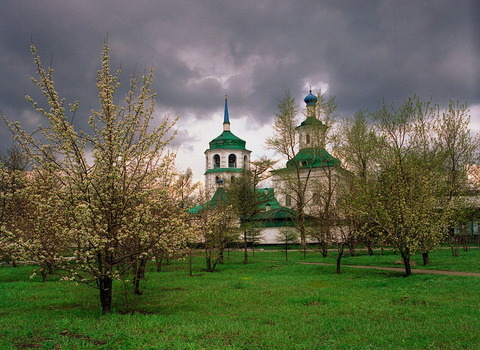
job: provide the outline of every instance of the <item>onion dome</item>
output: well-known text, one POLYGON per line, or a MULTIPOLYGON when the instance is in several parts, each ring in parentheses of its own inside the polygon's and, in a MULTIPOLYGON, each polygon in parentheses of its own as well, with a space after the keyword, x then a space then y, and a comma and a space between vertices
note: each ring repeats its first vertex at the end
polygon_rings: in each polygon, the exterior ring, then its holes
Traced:
POLYGON ((312 95, 311 89, 309 93, 304 99, 304 103, 305 102, 307 106, 313 106, 317 104, 318 99, 313 93, 312 95))

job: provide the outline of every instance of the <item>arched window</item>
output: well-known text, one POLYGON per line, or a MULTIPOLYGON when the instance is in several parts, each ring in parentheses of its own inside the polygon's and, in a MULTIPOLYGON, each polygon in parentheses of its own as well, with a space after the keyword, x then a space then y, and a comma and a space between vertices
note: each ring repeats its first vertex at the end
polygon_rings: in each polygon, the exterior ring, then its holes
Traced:
POLYGON ((237 166, 237 158, 235 154, 230 154, 228 158, 228 167, 231 168, 236 168, 237 166))
POLYGON ((285 202, 287 207, 290 207, 292 204, 292 197, 290 195, 286 195, 286 197, 285 202))
POLYGON ((235 176, 232 175, 231 178, 231 182, 234 183, 235 181, 235 176))
POLYGON ((308 161, 302 160, 300 164, 302 167, 303 167, 307 166, 307 162, 308 161))
POLYGON ((224 183, 223 179, 222 179, 217 176, 216 177, 216 183, 220 185, 222 185, 224 183))
POLYGON ((243 165, 243 169, 248 169, 248 159, 247 155, 244 156, 243 165))
POLYGON ((216 153, 213 157, 213 164, 214 168, 220 168, 220 156, 217 154, 216 153))
POLYGON ((305 137, 306 144, 310 144, 310 135, 308 134, 306 134, 306 139, 305 137))

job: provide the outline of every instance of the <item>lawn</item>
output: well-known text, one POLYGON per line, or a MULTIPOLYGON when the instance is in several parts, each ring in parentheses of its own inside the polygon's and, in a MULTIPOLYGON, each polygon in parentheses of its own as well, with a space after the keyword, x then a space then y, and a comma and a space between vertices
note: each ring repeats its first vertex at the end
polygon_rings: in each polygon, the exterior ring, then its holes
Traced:
MULTIPOLYGON (((297 262, 304 261, 300 252, 290 251, 288 263, 280 251, 255 252, 248 265, 242 265, 242 252, 233 252, 214 274, 203 271, 203 258, 195 258, 194 277, 189 277, 187 262, 177 260, 159 272, 150 271, 143 296, 134 302, 137 313, 126 313, 120 284, 116 285, 114 312, 109 315, 101 315, 96 290, 55 279, 43 284, 38 277, 29 278, 33 267, 0 267, 0 349, 297 349, 478 349, 480 345, 480 277, 464 277, 417 274, 405 279, 400 273, 343 267, 341 275, 336 275, 334 266, 301 265, 297 262)), ((480 250, 473 249, 457 258, 449 260, 449 250, 439 250, 431 255, 432 264, 429 268, 479 271, 480 250)), ((384 255, 346 257, 344 264, 393 266, 399 256, 388 252, 384 255)), ((307 253, 307 261, 335 263, 333 259, 325 259, 315 252, 307 253)))

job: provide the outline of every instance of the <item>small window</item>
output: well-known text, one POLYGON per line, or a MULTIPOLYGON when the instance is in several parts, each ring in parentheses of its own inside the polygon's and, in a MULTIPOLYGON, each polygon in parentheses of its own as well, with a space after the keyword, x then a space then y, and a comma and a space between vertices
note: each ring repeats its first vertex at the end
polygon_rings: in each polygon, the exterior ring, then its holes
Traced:
POLYGON ((235 154, 230 154, 228 158, 228 164, 229 168, 236 168, 237 166, 237 158, 235 154))
POLYGON ((222 179, 217 176, 216 179, 216 183, 220 185, 222 185, 224 183, 223 179, 222 179))
POLYGON ((307 166, 307 161, 303 160, 302 160, 300 164, 301 164, 302 168, 303 167, 307 166))
POLYGON ((243 167, 244 169, 248 169, 248 158, 245 154, 243 162, 243 167))
POLYGON ((286 206, 290 207, 292 204, 292 197, 290 195, 286 195, 286 201, 285 199, 286 206))
POLYGON ((216 153, 213 157, 213 162, 214 168, 220 168, 220 156, 217 154, 216 153))
POLYGON ((310 144, 310 135, 308 134, 306 134, 306 144, 310 144))

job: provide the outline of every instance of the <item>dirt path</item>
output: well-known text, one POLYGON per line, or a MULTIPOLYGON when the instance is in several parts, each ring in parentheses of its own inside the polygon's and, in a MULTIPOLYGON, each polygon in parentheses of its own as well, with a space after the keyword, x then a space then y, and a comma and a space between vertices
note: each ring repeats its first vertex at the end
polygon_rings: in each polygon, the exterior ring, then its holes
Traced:
MULTIPOLYGON (((480 273, 470 272, 452 271, 438 270, 420 269, 412 268, 412 273, 415 274, 417 273, 422 274, 434 274, 443 275, 464 276, 475 276, 480 277, 480 273)), ((342 265, 342 267, 357 268, 371 269, 380 270, 400 272, 404 272, 406 269, 399 267, 387 267, 369 266, 347 265, 342 265)), ((335 266, 334 264, 323 263, 307 262, 299 262, 302 264, 312 265, 335 266)))

